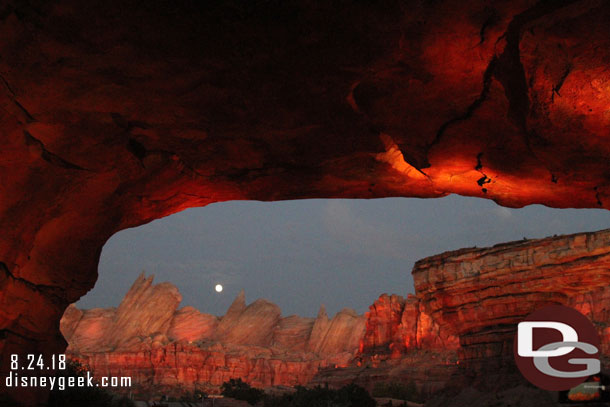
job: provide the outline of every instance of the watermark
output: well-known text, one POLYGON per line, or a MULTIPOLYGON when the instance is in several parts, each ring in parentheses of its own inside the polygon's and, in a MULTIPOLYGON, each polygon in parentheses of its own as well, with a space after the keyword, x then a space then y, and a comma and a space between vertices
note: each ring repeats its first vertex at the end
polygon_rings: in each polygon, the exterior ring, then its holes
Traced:
POLYGON ((64 391, 68 388, 85 387, 97 387, 108 388, 131 387, 131 377, 109 376, 98 377, 94 378, 89 371, 68 361, 65 354, 52 355, 48 356, 30 354, 21 356, 13 353, 10 357, 10 370, 3 383, 6 388, 47 388, 51 391, 56 390, 64 391), (50 373, 45 376, 44 372, 50 373))
POLYGON ((24 376, 12 371, 5 378, 4 385, 8 388, 14 387, 31 388, 47 388, 51 391, 56 389, 62 391, 68 388, 83 387, 97 387, 108 388, 131 387, 131 377, 104 376, 95 381, 92 375, 87 371, 85 376, 24 376))
POLYGON ((549 305, 534 312, 518 324, 518 328, 514 343, 514 355, 517 366, 525 378, 533 384, 545 390, 560 391, 570 389, 582 383, 590 376, 599 373, 601 369, 599 357, 600 340, 596 329, 589 319, 579 312, 571 308, 560 305, 549 305))

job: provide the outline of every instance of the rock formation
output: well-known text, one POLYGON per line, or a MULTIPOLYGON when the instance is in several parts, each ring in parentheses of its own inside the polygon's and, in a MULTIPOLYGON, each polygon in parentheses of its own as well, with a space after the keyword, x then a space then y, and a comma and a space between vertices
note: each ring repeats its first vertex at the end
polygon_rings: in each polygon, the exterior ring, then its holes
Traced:
MULTIPOLYGON (((8 354, 57 354, 66 347, 57 327, 66 308, 94 286, 101 247, 115 233, 188 208, 229 200, 269 200, 336 197, 365 198, 396 196, 437 197, 453 193, 490 199, 508 207, 537 203, 555 207, 610 207, 610 149, 606 136, 610 130, 607 61, 610 57, 610 4, 602 1, 391 1, 386 4, 356 1, 317 3, 300 0, 281 2, 232 1, 213 3, 189 1, 172 2, 152 0, 146 2, 61 0, 39 1, 6 0, 0 8, 0 132, 2 139, 0 170, 0 374, 7 374, 8 354)), ((45 400, 44 390, 18 394, 27 405, 45 400)))
POLYGON ((305 351, 313 341, 312 340, 312 332, 314 323, 314 319, 301 317, 296 315, 292 315, 279 320, 273 334, 272 346, 293 351, 305 351))
POLYGON ((187 306, 176 311, 173 316, 167 335, 171 341, 184 342, 191 342, 208 339, 212 338, 215 333, 218 322, 218 317, 208 314, 203 314, 193 307, 187 306))
POLYGON ((313 327, 316 331, 312 333, 313 334, 308 344, 308 348, 319 354, 326 355, 334 355, 344 353, 350 353, 357 349, 365 327, 365 319, 361 316, 357 315, 352 309, 345 308, 340 311, 329 321, 325 311, 322 307, 313 327))
POLYGON ((134 283, 117 309, 95 309, 81 311, 71 304, 61 321, 61 330, 69 343, 68 352, 70 356, 90 366, 97 376, 131 376, 134 384, 132 391, 139 392, 146 396, 154 393, 179 395, 197 388, 216 392, 224 381, 238 377, 256 386, 292 385, 309 383, 321 368, 347 365, 355 356, 365 329, 365 319, 348 308, 339 312, 330 320, 322 307, 317 319, 294 316, 282 317, 278 306, 262 298, 246 306, 244 290, 240 292, 223 318, 201 313, 192 307, 177 308, 181 299, 176 287, 169 283, 153 284, 153 277, 146 278, 142 273, 134 283))
POLYGON ((610 299, 610 229, 597 232, 585 233, 534 240, 526 240, 502 244, 482 249, 473 248, 444 253, 418 261, 414 267, 413 274, 417 294, 425 311, 438 325, 442 331, 459 337, 461 367, 478 373, 478 379, 490 379, 490 373, 513 368, 513 340, 517 323, 534 310, 546 304, 559 303, 574 307, 589 317, 599 329, 605 366, 609 367, 610 299))
POLYGON ((370 307, 370 311, 366 315, 367 319, 366 332, 361 342, 360 349, 360 354, 388 354, 396 358, 410 351, 419 349, 440 350, 454 350, 458 348, 458 338, 451 334, 441 331, 439 325, 421 308, 420 300, 410 294, 406 300, 401 296, 384 294, 370 307))
POLYGON ((487 248, 473 248, 447 252, 418 261, 413 268, 416 294, 405 299, 396 295, 383 295, 371 306, 367 315, 366 330, 356 359, 348 368, 341 370, 322 370, 312 382, 342 384, 354 381, 369 387, 376 381, 413 380, 425 391, 434 391, 444 386, 455 387, 475 386, 484 391, 497 391, 525 383, 515 368, 513 356, 513 342, 517 323, 537 308, 554 303, 565 304, 578 310, 589 317, 598 329, 601 339, 602 367, 610 370, 610 229, 595 232, 506 243, 487 248))
POLYGON ((242 345, 270 346, 273 341, 275 330, 279 323, 281 318, 281 311, 278 306, 264 299, 259 299, 248 306, 240 310, 239 314, 231 315, 235 310, 235 303, 242 303, 245 299, 243 290, 230 308, 226 316, 221 319, 218 327, 218 331, 215 336, 220 342, 242 345))
MULTIPOLYGON (((152 285, 153 277, 146 278, 142 273, 134 283, 117 309, 97 309, 81 311, 70 305, 62 321, 62 331, 66 339, 70 339, 75 346, 84 351, 91 351, 102 352, 130 346, 129 342, 136 338, 147 337, 158 333, 165 335, 172 324, 175 312, 182 298, 176 287, 169 283, 164 283, 152 285)), ((178 323, 182 320, 184 313, 179 316, 178 323)))

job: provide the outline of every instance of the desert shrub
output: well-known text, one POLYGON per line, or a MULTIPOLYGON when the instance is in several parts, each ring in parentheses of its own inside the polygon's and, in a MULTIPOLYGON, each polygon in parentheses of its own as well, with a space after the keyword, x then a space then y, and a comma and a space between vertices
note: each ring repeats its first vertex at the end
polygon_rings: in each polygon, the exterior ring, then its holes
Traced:
POLYGON ((416 402, 422 402, 423 398, 418 390, 414 381, 403 382, 377 383, 374 387, 372 393, 374 397, 385 397, 402 400, 406 400, 416 402))
POLYGON ((298 386, 296 391, 293 395, 291 406, 294 407, 302 407, 309 406, 316 407, 337 406, 337 401, 335 395, 335 391, 328 388, 328 386, 323 387, 319 386, 312 388, 307 388, 298 386))
POLYGON ((354 384, 349 384, 337 390, 337 394, 338 398, 342 403, 347 402, 347 406, 352 407, 375 407, 376 403, 375 401, 364 388, 354 384))
POLYGON ((222 390, 221 394, 226 397, 230 397, 238 400, 242 400, 247 401, 250 405, 254 405, 263 398, 264 392, 259 389, 251 387, 248 383, 243 382, 240 378, 236 379, 231 379, 227 382, 223 383, 221 388, 222 390))
POLYGON ((111 402, 110 407, 135 407, 135 405, 133 401, 128 398, 124 396, 120 397, 114 397, 111 402))
POLYGON ((292 407, 292 395, 288 394, 282 395, 265 395, 263 401, 263 407, 292 407))
POLYGON ((326 386, 325 387, 317 386, 313 388, 307 388, 299 386, 296 387, 296 392, 292 394, 287 394, 280 396, 265 396, 264 403, 264 407, 374 407, 376 404, 374 400, 365 389, 354 384, 350 384, 338 389, 331 389, 326 386))

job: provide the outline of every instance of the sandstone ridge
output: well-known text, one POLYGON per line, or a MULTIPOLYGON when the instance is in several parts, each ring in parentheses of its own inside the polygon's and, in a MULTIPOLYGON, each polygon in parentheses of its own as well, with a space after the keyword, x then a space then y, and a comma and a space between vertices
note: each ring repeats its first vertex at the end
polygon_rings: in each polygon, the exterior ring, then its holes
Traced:
POLYGON ((262 298, 246 305, 244 290, 240 292, 223 317, 202 313, 192 307, 178 308, 181 297, 176 287, 169 283, 153 284, 153 276, 145 277, 143 273, 133 284, 118 308, 80 310, 73 305, 68 308, 61 321, 61 329, 69 345, 67 352, 73 357, 89 365, 96 375, 109 375, 121 372, 132 377, 139 392, 165 391, 169 394, 179 394, 199 388, 217 390, 219 385, 231 378, 239 377, 259 387, 303 384, 309 382, 320 368, 339 365, 345 366, 354 358, 365 328, 365 318, 349 309, 344 309, 329 320, 323 308, 317 318, 305 318, 294 315, 283 317, 278 306, 262 298))

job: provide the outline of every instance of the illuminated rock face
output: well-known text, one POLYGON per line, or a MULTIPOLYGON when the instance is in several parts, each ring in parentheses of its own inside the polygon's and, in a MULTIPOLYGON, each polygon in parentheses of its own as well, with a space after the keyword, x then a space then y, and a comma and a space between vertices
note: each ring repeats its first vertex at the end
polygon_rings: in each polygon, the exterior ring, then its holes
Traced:
POLYGON ((171 321, 171 325, 167 333, 168 338, 173 341, 180 341, 191 342, 199 340, 208 339, 212 337, 215 331, 218 321, 218 317, 208 314, 203 314, 193 307, 187 306, 176 311, 171 321))
POLYGON ((378 381, 414 380, 423 391, 434 391, 445 386, 453 387, 474 386, 493 392, 526 383, 514 366, 513 342, 517 324, 528 314, 545 305, 559 303, 573 307, 589 317, 598 329, 601 338, 602 364, 604 369, 610 368, 610 230, 595 232, 506 243, 487 248, 473 248, 444 253, 417 261, 413 270, 416 294, 406 297, 384 294, 369 308, 365 331, 357 357, 348 369, 336 370, 325 369, 315 377, 313 383, 345 384, 354 381, 370 388, 378 381))
POLYGON ((450 334, 442 333, 437 323, 425 312, 421 310, 420 301, 414 296, 410 295, 406 300, 400 296, 384 294, 370 307, 370 311, 366 314, 367 319, 366 332, 361 342, 360 351, 363 355, 372 354, 389 354, 394 358, 399 358, 406 353, 422 349, 433 350, 454 350, 458 348, 458 338, 450 334))
POLYGON ((223 382, 238 377, 257 387, 305 384, 311 381, 321 368, 340 366, 347 366, 355 357, 365 329, 365 318, 349 309, 342 310, 331 319, 322 311, 317 319, 294 316, 282 317, 278 306, 262 298, 246 306, 244 290, 238 295, 225 315, 220 318, 202 313, 191 307, 178 308, 181 297, 175 286, 169 283, 152 284, 154 278, 141 275, 133 284, 118 308, 96 309, 82 311, 71 305, 61 319, 61 329, 69 344, 67 354, 90 366, 96 376, 130 376, 133 381, 132 390, 147 397, 151 394, 171 394, 177 396, 199 389, 217 391, 223 382))
POLYGON ((90 366, 96 376, 130 376, 133 381, 132 390, 146 398, 152 394, 171 394, 177 396, 192 391, 196 388, 217 391, 223 382, 238 377, 255 386, 264 387, 279 385, 289 386, 328 381, 347 383, 357 378, 365 385, 384 380, 415 379, 423 388, 441 389, 455 369, 457 338, 442 333, 438 325, 420 309, 419 300, 410 295, 406 301, 400 296, 383 294, 363 317, 350 309, 343 309, 332 318, 328 317, 323 305, 315 319, 296 316, 283 317, 275 304, 260 299, 247 306, 244 291, 240 292, 223 317, 204 314, 191 307, 177 309, 181 296, 170 283, 152 284, 152 278, 141 275, 134 283, 118 308, 79 310, 71 304, 61 320, 61 330, 69 343, 68 354, 90 366), (357 377, 349 376, 353 370, 374 369, 358 373, 357 377))
POLYGON ((61 329, 65 338, 70 340, 71 345, 83 351, 100 352, 112 351, 130 346, 130 342, 137 338, 153 336, 157 334, 169 334, 174 336, 182 334, 185 338, 197 331, 203 337, 200 326, 193 324, 188 332, 180 329, 180 325, 184 323, 184 316, 188 309, 176 314, 177 309, 182 298, 176 287, 169 283, 164 283, 153 285, 153 277, 146 278, 142 273, 132 286, 117 309, 113 308, 105 309, 100 308, 89 310, 81 311, 72 305, 68 308, 61 321, 61 329))
MULTIPOLYGON (((92 367, 96 375, 105 376, 132 377, 132 392, 142 398, 164 394, 178 396, 190 394, 196 389, 217 394, 222 383, 232 378, 240 378, 254 386, 261 388, 276 385, 292 386, 310 382, 320 368, 328 367, 329 362, 312 354, 293 356, 275 353, 273 349, 262 347, 221 344, 202 346, 182 342, 164 343, 159 341, 140 345, 141 347, 106 353, 91 353, 84 355, 71 355, 92 367)), ((125 393, 123 389, 118 390, 125 393)))
POLYGON ((559 303, 573 307, 589 317, 598 328, 602 343, 603 363, 608 369, 610 362, 610 229, 597 232, 586 233, 542 239, 513 242, 482 249, 465 249, 445 253, 418 261, 413 270, 416 292, 425 312, 438 324, 440 330, 459 337, 461 366, 472 372, 478 372, 481 379, 493 372, 513 370, 513 340, 517 323, 534 310, 548 304, 559 303))
MULTIPOLYGON (((0 373, 5 374, 10 353, 60 353, 66 346, 57 327, 65 309, 94 286, 101 247, 113 233, 191 207, 232 199, 270 200, 333 197, 371 198, 393 196, 439 197, 451 193, 488 198, 508 207, 537 203, 558 207, 609 207, 609 105, 610 6, 607 2, 510 0, 488 3, 456 1, 371 3, 363 2, 317 4, 297 0, 280 3, 222 2, 216 5, 185 1, 172 4, 159 0, 145 2, 59 0, 26 2, 6 0, 0 13, 0 133, 2 137, 0 177, 0 373)), ((35 403, 44 393, 27 392, 28 402, 35 403)))

